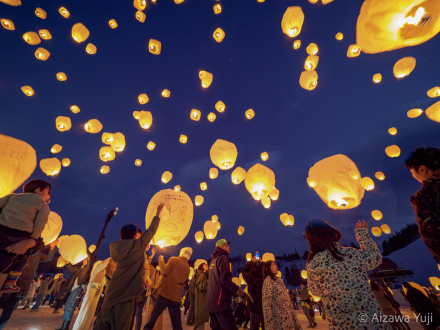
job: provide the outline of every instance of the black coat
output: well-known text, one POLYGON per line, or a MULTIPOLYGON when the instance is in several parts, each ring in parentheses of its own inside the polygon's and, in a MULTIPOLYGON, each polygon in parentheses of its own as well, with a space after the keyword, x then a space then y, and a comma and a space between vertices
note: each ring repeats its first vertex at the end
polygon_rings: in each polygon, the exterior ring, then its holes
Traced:
POLYGON ((262 290, 264 281, 263 270, 263 263, 259 261, 257 262, 249 261, 244 267, 242 271, 242 275, 248 286, 248 291, 252 298, 254 302, 250 301, 250 310, 252 313, 263 314, 262 301, 262 290))
POLYGON ((230 265, 228 257, 229 253, 221 248, 217 247, 214 253, 211 255, 213 259, 209 267, 208 286, 206 301, 206 311, 209 313, 228 311, 232 311, 232 295, 236 293, 239 289, 239 288, 236 284, 232 282, 232 277, 230 265))

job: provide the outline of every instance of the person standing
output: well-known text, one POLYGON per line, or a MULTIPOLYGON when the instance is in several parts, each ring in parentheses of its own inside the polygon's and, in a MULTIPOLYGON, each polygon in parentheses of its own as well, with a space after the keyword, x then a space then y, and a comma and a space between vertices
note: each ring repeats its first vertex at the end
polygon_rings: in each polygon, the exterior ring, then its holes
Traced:
POLYGON ((312 304, 311 297, 305 283, 300 283, 301 287, 301 290, 297 290, 301 305, 303 311, 306 317, 309 322, 309 328, 313 328, 317 326, 316 322, 314 322, 312 314, 313 309, 312 304))
POLYGON ((191 326, 195 325, 194 324, 195 318, 195 277, 193 276, 191 280, 189 282, 189 296, 188 294, 189 300, 189 309, 188 311, 186 325, 191 326))
POLYGON ((48 299, 49 301, 49 305, 52 301, 53 303, 54 298, 58 292, 64 279, 63 276, 63 274, 58 274, 58 278, 56 275, 51 287, 48 290, 46 296, 43 300, 42 305, 44 306, 45 303, 48 299))
POLYGON ((225 239, 221 239, 216 242, 216 247, 214 252, 212 255, 212 260, 209 267, 208 284, 208 288, 206 300, 206 310, 210 315, 210 325, 212 330, 238 329, 232 310, 232 295, 234 294, 243 298, 246 296, 246 293, 232 281, 231 267, 229 260, 229 243, 225 239))
POLYGON ((250 330, 258 330, 260 329, 265 330, 263 309, 262 302, 262 294, 264 279, 265 279, 264 274, 263 264, 261 260, 257 260, 255 256, 244 267, 242 271, 242 275, 244 279, 248 286, 248 291, 251 298, 252 296, 252 300, 248 301, 250 312, 250 330))
MULTIPOLYGON (((147 309, 146 320, 149 320, 153 310, 155 304, 158 297, 158 292, 161 281, 162 276, 161 275, 159 266, 155 267, 152 265, 150 265, 150 274, 152 282, 151 287, 149 290, 149 296, 147 300, 147 309)), ((163 326, 163 311, 156 321, 153 330, 162 330, 163 326)))
POLYGON ((208 282, 208 277, 207 272, 209 268, 207 264, 204 262, 200 264, 194 275, 195 283, 195 313, 194 330, 205 330, 205 325, 209 320, 209 313, 206 312, 206 298, 208 282))
POLYGON ((32 306, 32 303, 35 295, 36 289, 40 287, 41 283, 39 277, 37 277, 31 284, 28 291, 26 295, 20 304, 24 306, 23 309, 24 310, 32 306))
POLYGON ((34 312, 38 311, 41 304, 43 300, 46 296, 48 289, 48 287, 53 280, 51 276, 52 275, 46 275, 44 279, 41 282, 37 296, 36 301, 33 306, 30 312, 34 312))

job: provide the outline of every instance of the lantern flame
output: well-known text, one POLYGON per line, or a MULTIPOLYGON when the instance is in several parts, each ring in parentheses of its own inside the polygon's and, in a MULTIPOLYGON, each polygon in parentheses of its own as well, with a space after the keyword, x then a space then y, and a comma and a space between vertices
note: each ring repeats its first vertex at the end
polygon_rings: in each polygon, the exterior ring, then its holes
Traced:
POLYGON ((414 25, 417 26, 420 22, 425 14, 425 10, 423 7, 419 7, 416 12, 414 16, 415 17, 409 16, 407 17, 401 20, 401 21, 399 24, 399 28, 401 28, 406 24, 414 25))

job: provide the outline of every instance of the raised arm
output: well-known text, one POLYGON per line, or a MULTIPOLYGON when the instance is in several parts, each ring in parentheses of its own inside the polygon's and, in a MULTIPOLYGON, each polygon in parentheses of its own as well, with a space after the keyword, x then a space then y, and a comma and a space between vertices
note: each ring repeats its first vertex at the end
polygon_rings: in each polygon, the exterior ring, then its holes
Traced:
POLYGON ((164 258, 163 256, 159 256, 159 263, 160 269, 162 276, 166 276, 170 273, 173 268, 173 257, 169 259, 168 263, 165 263, 164 258))
POLYGON ((151 241, 158 229, 160 221, 160 215, 161 211, 163 208, 164 204, 160 203, 157 208, 156 216, 153 219, 149 227, 141 236, 139 240, 142 244, 144 248, 144 250, 146 250, 151 241))
POLYGON ((360 246, 360 250, 355 250, 356 252, 357 258, 362 268, 366 271, 371 270, 379 266, 382 262, 382 255, 377 245, 368 234, 368 226, 365 221, 358 221, 355 231, 357 240, 360 246))
POLYGON ((251 279, 250 272, 251 269, 253 265, 253 261, 249 261, 244 267, 241 272, 244 280, 247 282, 245 283, 249 283, 251 279))

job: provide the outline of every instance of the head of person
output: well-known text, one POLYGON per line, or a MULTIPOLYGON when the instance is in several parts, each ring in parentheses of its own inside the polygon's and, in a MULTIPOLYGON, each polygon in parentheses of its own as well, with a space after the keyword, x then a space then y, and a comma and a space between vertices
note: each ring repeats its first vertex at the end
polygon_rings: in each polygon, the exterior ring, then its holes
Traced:
POLYGON ((203 263, 198 266, 198 270, 205 272, 209 269, 208 265, 205 263, 203 263))
POLYGON ((300 285, 302 290, 304 290, 306 287, 306 283, 305 282, 301 282, 300 285))
POLYGON ((216 249, 219 248, 226 251, 228 254, 230 250, 229 248, 229 244, 232 242, 228 242, 224 239, 221 239, 216 242, 216 249))
POLYGON ((370 283, 369 283, 371 288, 375 291, 379 291, 380 289, 379 285, 374 281, 370 281, 370 283))
POLYGON ((182 248, 180 251, 179 257, 183 257, 187 259, 189 261, 191 257, 193 250, 192 252, 192 248, 188 247, 184 247, 186 248, 182 248))
POLYGON ((270 260, 264 263, 264 277, 266 278, 268 275, 271 279, 276 280, 276 276, 278 273, 278 268, 276 262, 272 260, 270 260))
POLYGON ((139 239, 142 235, 143 232, 141 228, 139 228, 138 227, 137 232, 134 238, 137 239, 139 239))
POLYGON ((418 148, 413 152, 408 155, 404 162, 406 167, 411 173, 414 178, 421 183, 434 177, 440 177, 440 149, 428 147, 429 148, 418 148))
POLYGON ((42 180, 36 179, 28 182, 24 184, 22 188, 24 193, 34 193, 40 196, 46 203, 50 203, 51 189, 51 185, 47 182, 46 182, 42 180))
POLYGON ((336 248, 335 244, 340 240, 342 236, 341 232, 332 226, 327 222, 321 219, 310 219, 306 225, 305 232, 306 238, 309 244, 309 251, 307 259, 307 264, 311 261, 316 254, 325 250, 329 250, 333 257, 338 261, 342 261, 344 255, 336 248))
POLYGON ((132 223, 133 224, 127 224, 121 227, 120 232, 120 236, 121 240, 130 239, 134 239, 135 237, 138 233, 138 229, 137 225, 132 223))

